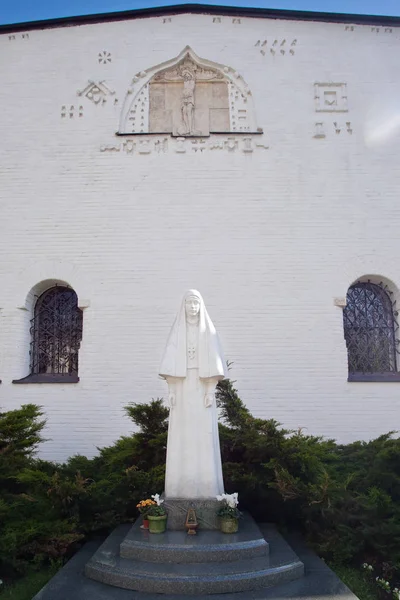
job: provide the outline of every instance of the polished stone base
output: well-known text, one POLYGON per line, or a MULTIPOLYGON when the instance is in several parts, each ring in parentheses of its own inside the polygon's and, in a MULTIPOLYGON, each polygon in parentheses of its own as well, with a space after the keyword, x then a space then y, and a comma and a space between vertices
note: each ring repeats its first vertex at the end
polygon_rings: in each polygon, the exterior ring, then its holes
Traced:
POLYGON ((185 524, 188 511, 191 507, 195 510, 198 523, 198 530, 219 530, 219 524, 216 514, 220 504, 215 498, 194 499, 174 498, 165 498, 165 504, 168 514, 167 528, 170 530, 185 530, 185 524))
POLYGON ((267 556, 269 552, 269 546, 256 523, 249 515, 245 515, 241 520, 239 531, 235 534, 227 535, 218 530, 204 532, 200 531, 194 536, 188 535, 186 531, 174 531, 168 530, 163 534, 150 534, 148 530, 141 529, 140 522, 134 523, 120 545, 120 556, 124 558, 157 563, 197 563, 220 562, 232 562, 236 560, 267 556))
POLYGON ((248 591, 270 586, 301 577, 304 572, 304 566, 282 537, 275 530, 274 539, 274 556, 269 556, 269 545, 265 540, 258 527, 250 515, 246 515, 240 525, 240 531, 236 534, 224 534, 218 531, 199 531, 196 536, 189 536, 185 531, 168 531, 164 534, 151 534, 147 531, 141 530, 138 522, 128 531, 118 528, 108 537, 86 565, 85 573, 88 577, 109 585, 148 593, 169 594, 185 594, 198 595, 248 591))
MULTIPOLYGON (((305 576, 298 579, 271 587, 249 592, 216 594, 211 596, 204 595, 196 597, 200 600, 310 600, 357 600, 357 598, 326 565, 315 553, 308 549, 300 537, 291 535, 288 539, 291 546, 305 566, 305 576)), ((159 594, 142 593, 103 584, 85 577, 84 572, 85 565, 100 546, 95 542, 89 542, 70 560, 32 600, 160 600, 159 594)), ((270 553, 273 560, 276 529, 268 525, 260 525, 260 529, 270 544, 270 553)), ((164 594, 161 600, 176 600, 176 595, 164 594)), ((193 600, 193 596, 185 595, 180 595, 178 600, 193 600)), ((122 526, 121 532, 128 533, 130 526, 122 526)))

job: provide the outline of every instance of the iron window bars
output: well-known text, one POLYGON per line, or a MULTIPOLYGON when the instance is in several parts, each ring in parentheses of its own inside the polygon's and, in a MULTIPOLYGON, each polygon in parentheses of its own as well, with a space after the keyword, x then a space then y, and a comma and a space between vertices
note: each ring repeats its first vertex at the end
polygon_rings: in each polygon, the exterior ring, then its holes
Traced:
POLYGON ((46 291, 39 297, 35 305, 34 316, 31 322, 30 371, 31 375, 54 376, 61 379, 66 376, 73 376, 76 381, 78 380, 78 355, 82 334, 82 312, 77 305, 77 296, 73 289, 57 286, 46 291))
POLYGON ((378 381, 396 380, 397 368, 396 358, 398 342, 396 336, 399 326, 396 320, 397 313, 390 297, 391 293, 383 284, 375 284, 369 282, 359 282, 350 287, 347 294, 347 304, 343 311, 344 333, 348 354, 349 381, 378 381))

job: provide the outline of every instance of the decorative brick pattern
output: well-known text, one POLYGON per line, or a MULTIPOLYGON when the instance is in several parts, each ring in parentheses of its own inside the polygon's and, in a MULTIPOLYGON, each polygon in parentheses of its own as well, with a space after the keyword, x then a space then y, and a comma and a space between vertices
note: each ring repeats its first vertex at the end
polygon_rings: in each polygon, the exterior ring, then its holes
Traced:
POLYGON ((96 447, 110 444, 121 435, 133 430, 122 409, 128 402, 142 402, 165 394, 166 386, 157 376, 158 365, 173 317, 185 288, 195 287, 202 293, 219 332, 242 398, 256 416, 275 418, 285 426, 346 441, 367 439, 400 427, 399 388, 396 383, 348 383, 341 309, 335 300, 346 297, 347 288, 362 275, 384 275, 399 287, 400 170, 398 168, 399 136, 368 147, 363 137, 374 111, 388 110, 388 99, 400 96, 400 82, 396 74, 399 32, 372 34, 370 25, 358 25, 352 35, 342 24, 242 18, 239 26, 224 18, 214 27, 209 15, 176 14, 166 26, 162 17, 36 30, 26 43, 10 42, 8 33, 0 37, 3 72, 0 92, 3 122, 0 149, 1 179, 0 262, 0 405, 3 411, 31 401, 42 405, 48 420, 42 456, 62 460, 73 453, 96 454, 96 447), (117 98, 124 98, 135 74, 178 55, 185 42, 204 58, 233 66, 251 88, 258 123, 266 133, 220 147, 219 136, 184 144, 169 137, 118 151, 125 140, 116 136, 122 107, 110 100, 100 106, 76 95, 86 81, 98 82, 104 79, 117 98), (36 291, 46 287, 46 280, 72 285, 84 307, 83 336, 79 357, 79 383, 70 385, 11 385, 29 373, 29 321, 36 291), (343 118, 315 114, 314 82, 347 82, 349 112, 343 118), (291 60, 268 60, 258 50, 270 47, 269 40, 299 40, 291 60), (107 67, 97 57, 103 47, 113 56, 107 67), (254 47, 257 40, 268 40, 268 46, 254 47), (117 151, 99 151, 111 143, 117 151), (80 103, 84 104, 84 116, 80 118, 80 103), (333 120, 342 132, 336 135, 333 120))

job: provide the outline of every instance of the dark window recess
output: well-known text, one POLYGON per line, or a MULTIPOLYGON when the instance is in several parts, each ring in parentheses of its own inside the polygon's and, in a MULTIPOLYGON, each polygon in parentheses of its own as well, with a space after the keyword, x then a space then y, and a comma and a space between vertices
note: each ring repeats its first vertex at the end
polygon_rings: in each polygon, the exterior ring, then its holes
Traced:
POLYGON ((29 379, 33 382, 59 382, 64 380, 69 381, 78 381, 78 356, 80 344, 82 337, 82 312, 77 305, 77 296, 73 289, 62 287, 55 287, 43 293, 38 299, 35 306, 34 317, 31 322, 30 375, 25 380, 29 379))
POLYGON ((347 304, 343 311, 344 327, 344 333, 348 354, 349 381, 395 381, 400 379, 395 375, 397 371, 396 356, 398 352, 398 340, 396 340, 396 334, 399 327, 396 318, 398 314, 390 297, 392 293, 382 284, 377 285, 370 282, 358 282, 349 288, 347 295, 347 304))

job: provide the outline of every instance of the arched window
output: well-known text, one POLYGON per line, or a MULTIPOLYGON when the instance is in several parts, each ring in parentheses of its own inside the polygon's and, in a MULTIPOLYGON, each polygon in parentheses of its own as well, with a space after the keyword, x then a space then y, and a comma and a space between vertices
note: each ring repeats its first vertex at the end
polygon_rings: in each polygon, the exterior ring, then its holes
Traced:
POLYGON ((70 287, 56 286, 44 292, 37 300, 34 310, 34 316, 31 322, 30 376, 38 376, 38 381, 45 381, 46 377, 53 381, 60 381, 66 378, 78 381, 78 355, 82 334, 82 312, 77 305, 77 295, 70 287))
POLYGON ((343 311, 344 325, 344 333, 348 354, 349 381, 384 380, 392 380, 398 378, 396 360, 397 348, 396 333, 398 326, 395 318, 398 314, 394 312, 392 302, 386 287, 369 282, 358 282, 350 287, 347 294, 347 304, 343 311))

